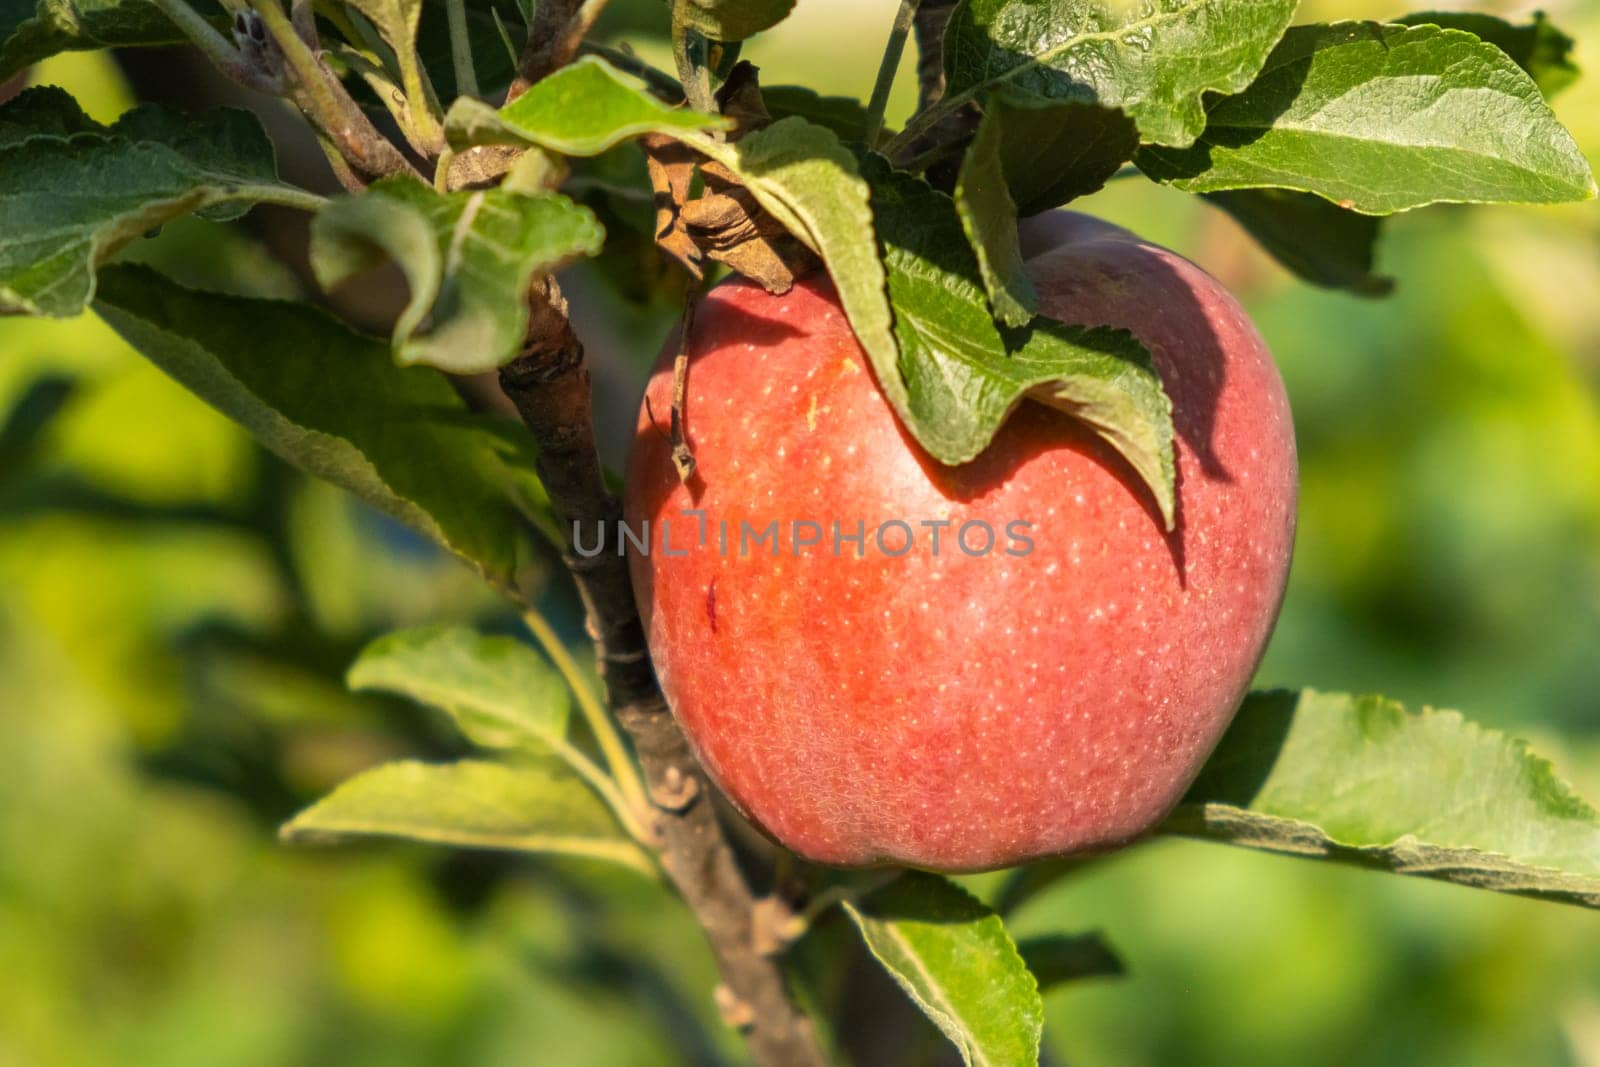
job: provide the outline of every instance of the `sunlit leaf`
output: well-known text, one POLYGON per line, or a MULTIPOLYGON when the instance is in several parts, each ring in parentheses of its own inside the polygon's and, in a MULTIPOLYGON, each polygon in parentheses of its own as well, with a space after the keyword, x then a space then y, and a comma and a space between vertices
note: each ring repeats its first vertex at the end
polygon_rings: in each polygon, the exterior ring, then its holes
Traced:
POLYGON ((108 128, 88 119, 65 91, 53 87, 29 89, 0 107, 0 311, 70 317, 81 312, 94 295, 97 266, 125 244, 182 215, 198 212, 212 218, 235 218, 257 201, 315 209, 321 198, 277 180, 272 146, 256 118, 244 111, 222 111, 198 117, 179 116, 152 105, 133 110, 108 128))
POLYGON ((983 284, 995 317, 1007 326, 1024 326, 1037 312, 1037 295, 1025 269, 1017 229, 1017 209, 1010 193, 1000 151, 1004 138, 1002 114, 995 109, 986 113, 962 161, 953 195, 961 224, 977 260, 983 284))
POLYGON ((349 0, 349 6, 356 14, 349 16, 366 18, 393 55, 393 67, 398 74, 393 86, 380 91, 403 97, 406 105, 402 110, 408 139, 435 152, 443 139, 439 119, 439 104, 419 51, 419 30, 424 7, 422 0, 349 0))
POLYGON ((1011 94, 1051 103, 1092 103, 1121 110, 1134 120, 1144 142, 1189 145, 1205 126, 1202 95, 1208 92, 1236 92, 1248 85, 1288 25, 1297 0, 1148 0, 1139 4, 1108 0, 963 0, 954 13, 944 36, 944 61, 948 84, 946 100, 950 105, 974 98, 983 90, 1003 86, 1011 94))
POLYGON ((432 625, 387 634, 370 643, 351 667, 346 678, 352 690, 385 690, 449 712, 469 739, 481 746, 498 749, 545 748, 566 736, 570 706, 568 690, 560 676, 530 646, 509 636, 486 636, 464 626, 432 625))
POLYGON ((914 1002, 959 1049, 966 1064, 976 1067, 1033 1067, 1038 1061, 1043 1009, 1038 987, 1000 918, 959 887, 936 875, 913 871, 856 902, 846 902, 845 909, 859 929, 870 951, 914 1002))
POLYGON ((1386 214, 1437 202, 1559 202, 1587 199, 1595 194, 1594 175, 1569 133, 1557 122, 1535 84, 1503 51, 1461 31, 1360 22, 1295 27, 1269 59, 1261 77, 1242 93, 1216 101, 1209 109, 1205 133, 1190 149, 1147 147, 1137 156, 1140 167, 1153 178, 1195 193, 1270 186, 1309 192, 1363 213, 1386 214))
POLYGON ((1523 742, 1466 721, 1457 712, 1427 710, 1415 715, 1385 698, 1309 691, 1260 693, 1251 695, 1165 830, 1268 850, 1333 860, 1522 895, 1600 907, 1600 814, 1558 778, 1549 762, 1534 756, 1523 742))
POLYGON ((313 220, 311 258, 320 283, 329 289, 387 257, 403 270, 410 288, 408 304, 393 327, 394 354, 401 364, 425 364, 460 375, 490 371, 514 359, 525 341, 530 314, 526 295, 532 279, 599 250, 605 234, 591 211, 558 194, 526 196, 500 189, 440 193, 412 179, 397 176, 373 184, 364 193, 332 200, 313 220))
POLYGON ((621 142, 653 132, 676 136, 686 131, 727 128, 728 123, 721 117, 669 106, 650 94, 643 82, 619 71, 596 56, 584 56, 534 85, 510 104, 498 110, 472 98, 457 99, 446 117, 446 136, 456 150, 484 144, 529 144, 571 156, 594 156, 621 142))
POLYGON ((443 375, 429 368, 395 366, 385 343, 357 334, 327 314, 304 305, 191 291, 141 267, 115 266, 104 270, 94 309, 132 346, 208 403, 242 424, 265 446, 309 472, 337 484, 438 541, 504 589, 515 592, 531 562, 530 523, 543 523, 548 535, 559 536, 547 512, 526 439, 513 423, 473 414, 443 375))
POLYGON ((969 461, 986 447, 1014 406, 1026 396, 1058 408, 1084 421, 1129 461, 1151 491, 1167 523, 1172 521, 1176 491, 1170 402, 1142 344, 1128 331, 1095 325, 1064 324, 1040 315, 1020 329, 1002 330, 991 318, 975 261, 951 199, 908 174, 892 173, 878 160, 871 164, 874 214, 887 268, 899 357, 898 364, 874 363, 880 382, 894 380, 885 390, 920 443, 944 463, 969 461))
POLYGON ((1502 50, 1529 75, 1547 98, 1563 90, 1576 80, 1580 72, 1571 57, 1574 40, 1552 24, 1543 11, 1535 11, 1530 22, 1519 25, 1489 14, 1470 12, 1429 11, 1405 16, 1394 20, 1403 25, 1432 25, 1469 32, 1502 50))
POLYGON ((281 828, 284 839, 300 842, 363 836, 393 837, 464 848, 553 853, 599 859, 651 873, 651 861, 624 833, 602 801, 577 777, 554 760, 525 762, 514 765, 468 760, 446 765, 404 761, 381 765, 353 777, 281 828))

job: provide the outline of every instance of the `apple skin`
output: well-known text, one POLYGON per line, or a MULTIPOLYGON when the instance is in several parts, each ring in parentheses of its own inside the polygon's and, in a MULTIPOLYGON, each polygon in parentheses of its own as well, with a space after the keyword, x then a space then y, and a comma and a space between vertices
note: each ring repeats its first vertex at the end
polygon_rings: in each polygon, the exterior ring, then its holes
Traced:
POLYGON ((667 431, 675 343, 668 342, 649 383, 628 465, 624 515, 636 533, 650 519, 652 552, 629 556, 635 590, 662 691, 708 772, 738 809, 780 843, 809 860, 840 866, 899 864, 941 871, 978 870, 1115 847, 1146 832, 1176 804, 1229 723, 1261 657, 1285 590, 1293 539, 1298 476, 1290 412, 1281 381, 1264 343, 1234 298, 1190 261, 1095 219, 1058 211, 1023 223, 1022 239, 1043 312, 1068 322, 1128 327, 1147 345, 1174 405, 1179 498, 1177 529, 1164 534, 1151 495, 1123 460, 1074 418, 1028 401, 1019 406, 981 457, 954 469, 934 462, 902 428, 876 383, 826 278, 807 279, 779 297, 739 280, 717 286, 699 306, 692 331, 684 426, 699 469, 688 487, 674 473, 667 431), (961 523, 984 519, 998 535, 990 554, 970 557, 950 542, 961 523), (895 517, 913 525, 915 548, 895 558, 879 552, 872 531, 895 517), (785 532, 779 559, 763 545, 740 557, 739 521, 759 530, 776 518, 785 532), (866 557, 849 544, 833 556, 831 522, 866 521, 866 557), (824 524, 823 542, 794 554, 787 525, 800 518, 824 524), (1007 522, 1030 521, 1031 553, 1008 555, 1007 522), (921 521, 952 520, 936 555, 921 521), (696 546, 698 519, 680 511, 705 510, 710 537, 696 546), (718 553, 718 522, 732 524, 728 554, 718 553), (660 520, 668 521, 674 557, 661 553, 660 520))

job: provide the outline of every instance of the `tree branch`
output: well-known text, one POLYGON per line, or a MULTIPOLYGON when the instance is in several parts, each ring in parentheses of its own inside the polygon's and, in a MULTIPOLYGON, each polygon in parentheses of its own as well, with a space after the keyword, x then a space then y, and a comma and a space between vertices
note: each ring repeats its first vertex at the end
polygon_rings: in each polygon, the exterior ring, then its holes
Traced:
POLYGON ((564 529, 602 530, 602 550, 585 558, 568 548, 564 556, 583 600, 610 706, 631 738, 657 809, 655 826, 663 868, 705 931, 723 978, 717 997, 725 1018, 742 1030, 754 1060, 765 1067, 821 1067, 826 1061, 811 1024, 790 999, 778 960, 764 950, 756 917, 757 899, 739 868, 711 801, 712 787, 667 708, 654 675, 624 556, 616 551, 621 507, 606 487, 592 432, 590 379, 581 346, 568 321, 565 302, 552 278, 535 285, 528 340, 521 355, 500 371, 501 385, 535 438, 538 448, 537 470, 564 529))
MULTIPOLYGON (((916 166, 926 161, 937 162, 946 149, 957 144, 969 136, 976 127, 978 113, 969 105, 937 118, 927 113, 944 97, 946 84, 943 67, 943 45, 946 28, 957 0, 923 0, 915 13, 914 32, 918 50, 918 109, 912 120, 887 149, 899 165, 916 166)), ((930 173, 926 176, 938 186, 953 184, 954 174, 930 173)))
POLYGON ((945 84, 943 69, 943 42, 945 30, 957 0, 922 0, 914 16, 914 30, 918 53, 917 75, 919 92, 918 99, 918 111, 926 110, 943 95, 945 84))
POLYGON ((508 101, 516 98, 535 82, 571 61, 606 5, 606 0, 540 0, 528 29, 527 44, 518 60, 516 73, 507 94, 508 101))

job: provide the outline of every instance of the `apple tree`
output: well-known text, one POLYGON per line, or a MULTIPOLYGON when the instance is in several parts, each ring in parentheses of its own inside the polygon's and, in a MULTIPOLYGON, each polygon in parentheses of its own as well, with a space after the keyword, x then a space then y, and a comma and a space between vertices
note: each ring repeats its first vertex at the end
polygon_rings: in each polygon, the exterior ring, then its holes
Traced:
POLYGON ((0 310, 61 318, 92 310, 153 363, 287 460, 414 528, 477 573, 524 616, 530 642, 441 624, 382 636, 349 669, 351 687, 400 694, 446 714, 479 754, 453 763, 391 762, 360 773, 283 828, 290 841, 377 834, 461 847, 564 854, 617 865, 672 890, 702 927, 722 975, 715 1002, 759 1064, 821 1064, 835 1057, 818 922, 841 911, 873 957, 973 1065, 1037 1061, 1045 986, 1121 968, 1108 942, 1070 932, 1016 942, 1005 916, 1089 855, 1149 834, 1182 835, 1590 907, 1600 906, 1600 815, 1521 742, 1449 712, 1314 690, 1245 692, 1283 593, 1294 516, 1293 443, 1280 383, 1254 329, 1221 286, 1179 257, 1074 213, 1109 181, 1148 180, 1206 198, 1305 283, 1380 298, 1393 286, 1374 261, 1384 217, 1436 204, 1578 202, 1597 193, 1591 168, 1545 102, 1576 77, 1568 38, 1541 14, 1524 23, 1458 12, 1398 13, 1391 22, 1295 23, 1296 0, 904 0, 893 15, 875 91, 863 102, 814 86, 764 85, 740 44, 785 19, 794 0, 671 0, 658 14, 671 36, 671 70, 590 38, 605 0, 443 0, 39 0, 0 11, 0 83, 60 51, 190 44, 260 107, 187 114, 150 103, 102 125, 58 87, 28 87, 0 105, 0 310), (736 558, 645 553, 651 538, 761 495, 789 502, 762 521, 847 519, 875 491, 913 538, 941 500, 957 511, 1010 485, 1013 503, 1060 509, 1079 533, 1097 579, 1057 542, 1023 565, 955 570, 966 615, 937 602, 930 571, 854 570, 861 554, 800 556, 798 525, 736 558), (407 302, 380 339, 314 301, 283 302, 195 289, 118 255, 182 215, 234 220, 260 204, 309 215, 310 268, 328 292, 386 263, 404 275, 407 302), (598 458, 588 365, 556 272, 593 258, 622 291, 664 293, 682 308, 649 387, 625 492, 598 458), (280 178, 264 118, 288 111, 309 127, 341 192, 328 197, 280 178), (537 610, 532 573, 557 558, 582 598, 593 648, 576 655, 537 610), (1090 601, 1159 569, 1142 614, 1103 624, 1090 601), (898 130, 885 123, 890 86, 913 39, 920 105, 898 130), (825 372, 856 376, 808 408, 764 400, 825 372), (1019 598, 1050 606, 1029 635, 997 632, 1019 598), (827 604, 844 601, 875 626, 830 630, 827 604), (1001 867, 982 899, 946 874, 1001 867), (827 401, 827 450, 794 460, 827 401), (996 624, 983 647, 938 628, 996 624), (1215 457, 1194 432, 1216 414, 1215 457), (1069 668, 1039 680, 1054 649, 1069 668))

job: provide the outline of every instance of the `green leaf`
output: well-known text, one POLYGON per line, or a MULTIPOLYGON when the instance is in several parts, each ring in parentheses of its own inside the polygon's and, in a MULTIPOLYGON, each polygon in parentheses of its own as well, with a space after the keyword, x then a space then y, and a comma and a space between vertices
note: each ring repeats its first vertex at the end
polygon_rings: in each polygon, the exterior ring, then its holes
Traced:
POLYGON ((959 464, 978 456, 1025 393, 1085 421, 1128 459, 1151 488, 1169 525, 1176 492, 1169 402, 1142 346, 1128 331, 1065 325, 1040 316, 1003 336, 990 314, 977 263, 951 198, 869 154, 861 165, 829 130, 789 117, 731 144, 687 134, 684 141, 735 171, 763 207, 822 257, 837 288, 843 307, 887 397, 917 441, 942 463, 959 464), (874 223, 882 250, 873 243, 874 223))
POLYGON ((4 82, 33 64, 59 53, 117 47, 154 46, 187 43, 183 33, 148 0, 0 0, 0 82, 4 82))
POLYGON ((287 823, 280 832, 286 840, 297 842, 334 840, 355 836, 392 837, 465 848, 554 853, 606 860, 652 875, 654 869, 645 853, 628 839, 603 803, 583 782, 556 761, 532 761, 515 765, 469 760, 448 764, 431 764, 413 761, 392 762, 360 773, 287 823))
POLYGON ((1600 907, 1600 814, 1556 777, 1551 764, 1531 754, 1523 742, 1466 721, 1456 712, 1429 710, 1414 715, 1386 698, 1306 691, 1253 693, 1164 830, 1278 852, 1334 860, 1521 895, 1600 907))
POLYGON ((429 368, 397 368, 385 343, 357 334, 329 315, 305 305, 190 291, 141 266, 112 266, 104 270, 94 309, 129 343, 176 380, 249 430, 262 444, 303 469, 344 488, 437 541, 507 591, 515 593, 532 558, 527 524, 540 522, 548 536, 560 538, 532 468, 531 446, 513 423, 474 415, 443 375, 429 368))
POLYGON ((1437 202, 1558 202, 1587 199, 1595 194, 1594 176, 1570 134, 1555 119, 1533 82, 1499 49, 1461 31, 1359 22, 1293 28, 1274 52, 1260 78, 1244 92, 1213 103, 1202 139, 1186 150, 1147 146, 1136 160, 1148 176, 1192 192, 1273 186, 1308 192, 1367 214, 1386 214, 1437 202))
POLYGON ((1575 81, 1581 71, 1571 59, 1574 40, 1551 24, 1542 10, 1534 12, 1531 23, 1517 25, 1495 16, 1481 13, 1429 11, 1405 16, 1393 21, 1403 25, 1432 25, 1469 32, 1504 51, 1517 65, 1527 72, 1546 98, 1552 97, 1575 81))
POLYGON ((321 204, 321 198, 276 180, 273 149, 258 121, 246 112, 228 110, 190 119, 150 105, 132 111, 108 128, 88 119, 66 92, 53 87, 27 90, 0 108, 0 311, 70 317, 80 313, 94 296, 96 267, 122 246, 173 219, 197 211, 211 218, 235 218, 256 201, 313 209, 321 204))
POLYGON ((569 692, 559 675, 528 645, 509 636, 485 636, 463 626, 435 625, 399 631, 377 638, 364 649, 346 676, 350 689, 392 692, 448 712, 471 741, 486 748, 544 750, 565 741, 570 709, 569 692))
POLYGON ((535 84, 521 96, 498 111, 476 99, 460 98, 452 105, 446 118, 446 137, 456 151, 483 144, 529 144, 568 156, 594 156, 622 142, 651 132, 677 136, 689 131, 729 128, 728 121, 720 117, 666 105, 649 93, 644 83, 613 68, 597 56, 584 56, 535 84))
POLYGON ((1099 190, 1136 152, 1139 141, 1134 123, 1118 110, 1082 103, 1046 106, 1016 101, 1004 94, 997 94, 986 103, 986 113, 1000 117, 1002 133, 999 153, 1005 179, 1020 216, 1037 214, 1099 190))
POLYGON ((866 168, 872 183, 872 205, 887 270, 899 362, 886 364, 868 347, 879 381, 918 441, 943 463, 956 464, 972 459, 986 447, 1012 409, 1026 396, 1058 408, 1085 422, 1128 460, 1151 491, 1169 528, 1175 511, 1175 479, 1170 402, 1143 346, 1130 332, 1103 326, 1067 325, 1040 315, 1022 329, 1002 331, 990 317, 975 261, 951 199, 911 175, 891 171, 881 158, 869 156, 866 168))
MULTIPOLYGON (((529 6, 528 0, 516 0, 510 5, 468 3, 468 40, 481 96, 503 98, 514 73, 516 55, 507 49, 495 20, 497 15, 511 34, 519 33, 526 21, 517 11, 529 6)), ((453 101, 462 94, 457 86, 451 47, 448 13, 444 4, 423 3, 416 36, 416 47, 422 66, 440 101, 453 101)))
POLYGON ((874 237, 870 188, 861 175, 856 158, 830 130, 790 116, 728 145, 700 136, 685 139, 694 147, 734 171, 761 205, 822 258, 839 293, 840 302, 855 333, 877 371, 879 381, 904 418, 903 390, 895 367, 897 350, 883 267, 874 237))
POLYGON ((845 96, 821 95, 812 89, 796 85, 761 86, 762 100, 769 114, 775 120, 793 116, 831 130, 842 140, 860 140, 864 134, 867 117, 866 107, 859 99, 845 96))
POLYGON ((1231 215, 1268 253, 1298 277, 1315 285, 1349 291, 1364 296, 1384 296, 1393 290, 1393 279, 1374 273, 1375 247, 1381 223, 1379 218, 1354 212, 1309 194, 1277 189, 1227 191, 1205 194, 1206 199, 1231 215))
POLYGON ((407 110, 411 127, 408 136, 414 135, 423 144, 436 147, 440 134, 438 119, 438 101, 419 52, 419 28, 423 10, 422 0, 348 0, 350 8, 368 20, 392 52, 398 76, 397 88, 409 104, 407 110))
POLYGON ((975 98, 981 90, 1002 86, 1012 95, 1052 103, 1092 103, 1126 112, 1146 142, 1188 146, 1205 126, 1202 93, 1238 91, 1248 85, 1289 24, 1298 0, 1148 0, 1137 4, 1116 0, 963 0, 952 15, 943 41, 948 90, 940 111, 975 98))
POLYGON ((372 267, 385 255, 405 273, 411 294, 395 325, 392 340, 396 359, 403 364, 425 364, 460 375, 493 371, 516 357, 525 339, 530 315, 526 295, 533 277, 548 274, 573 259, 599 252, 605 233, 591 211, 558 194, 526 196, 500 189, 439 193, 412 178, 394 177, 373 184, 363 193, 332 200, 312 223, 311 261, 320 283, 327 289, 372 267))
POLYGON ((1038 1061, 1043 1009, 1037 983, 1026 967, 1001 919, 958 886, 936 875, 913 871, 856 902, 844 904, 870 951, 931 1021, 955 1044, 970 1067, 1033 1067, 1038 1061))
POLYGON ((1001 157, 1003 116, 993 109, 984 115, 974 139, 966 151, 959 171, 953 197, 964 233, 975 255, 994 316, 1007 326, 1020 327, 1029 322, 1037 311, 1037 295, 1025 269, 1017 229, 1017 209, 1008 190, 1005 170, 1001 157))
POLYGON ((346 0, 348 6, 369 21, 382 39, 393 50, 398 65, 416 70, 418 32, 423 6, 422 0, 346 0))
POLYGON ((684 26, 697 31, 714 41, 738 42, 771 28, 787 17, 794 7, 795 0, 677 0, 673 5, 673 17, 684 26))
POLYGON ((1040 935, 1020 940, 1017 945, 1019 953, 1038 984, 1042 993, 1058 985, 1090 978, 1124 976, 1126 969, 1120 957, 1099 933, 1090 933, 1079 935, 1040 935))

